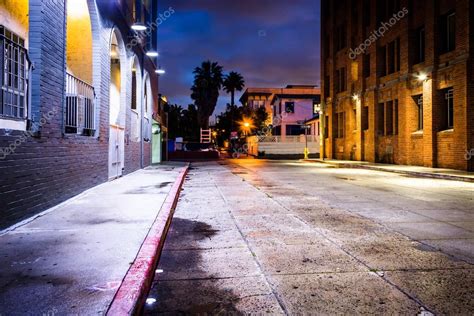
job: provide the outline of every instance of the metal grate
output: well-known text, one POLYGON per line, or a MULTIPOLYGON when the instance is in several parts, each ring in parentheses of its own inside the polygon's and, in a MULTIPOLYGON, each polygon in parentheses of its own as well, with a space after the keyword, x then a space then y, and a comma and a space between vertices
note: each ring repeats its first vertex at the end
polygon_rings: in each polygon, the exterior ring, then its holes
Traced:
POLYGON ((82 134, 88 136, 93 136, 95 132, 95 92, 92 86, 69 73, 66 73, 66 94, 65 117, 65 132, 67 133, 82 134))
POLYGON ((1 87, 0 96, 0 116, 19 119, 25 119, 27 106, 28 72, 27 50, 24 46, 24 40, 20 37, 7 29, 0 24, 0 64, 1 74, 0 83, 1 87))

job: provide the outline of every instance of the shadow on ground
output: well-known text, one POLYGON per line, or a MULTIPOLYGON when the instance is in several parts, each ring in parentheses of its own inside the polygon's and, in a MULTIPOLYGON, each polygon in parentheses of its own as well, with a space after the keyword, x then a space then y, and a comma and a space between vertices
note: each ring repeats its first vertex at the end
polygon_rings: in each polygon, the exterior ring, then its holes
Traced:
POLYGON ((218 315, 242 315, 233 304, 241 300, 232 290, 223 285, 222 279, 218 279, 201 269, 202 251, 198 246, 198 242, 211 237, 219 232, 211 226, 202 222, 178 218, 173 218, 169 234, 158 267, 163 272, 156 274, 149 297, 156 299, 156 303, 151 305, 145 304, 142 315, 154 315, 158 313, 185 315, 207 314, 218 315), (183 250, 166 248, 171 244, 179 243, 180 240, 191 240, 183 250), (206 275, 190 282, 188 273, 206 275), (190 285, 196 288, 190 291, 190 285), (171 276, 167 271, 173 271, 171 276), (194 238, 189 238, 190 233, 194 238), (190 292, 194 294, 189 297, 190 292))

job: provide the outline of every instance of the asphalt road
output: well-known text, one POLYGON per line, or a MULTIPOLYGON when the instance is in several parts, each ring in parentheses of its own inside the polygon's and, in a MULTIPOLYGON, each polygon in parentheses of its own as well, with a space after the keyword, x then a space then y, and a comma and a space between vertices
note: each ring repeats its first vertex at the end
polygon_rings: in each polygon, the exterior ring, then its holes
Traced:
POLYGON ((265 312, 275 314, 464 314, 474 314, 474 183, 408 177, 396 174, 368 170, 334 168, 326 165, 284 161, 242 160, 194 164, 186 182, 165 246, 150 296, 158 301, 145 306, 145 314, 182 312, 187 313, 265 312))

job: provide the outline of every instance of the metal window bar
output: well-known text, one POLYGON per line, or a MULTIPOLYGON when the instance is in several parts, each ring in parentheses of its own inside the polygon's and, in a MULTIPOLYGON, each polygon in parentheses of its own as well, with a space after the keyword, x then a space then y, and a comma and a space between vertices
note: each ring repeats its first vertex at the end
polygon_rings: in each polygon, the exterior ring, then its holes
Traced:
POLYGON ((91 85, 67 72, 66 75, 66 94, 65 117, 65 133, 69 133, 80 134, 88 136, 93 136, 96 130, 95 123, 95 90, 91 85))
POLYGON ((0 26, 0 67, 1 71, 0 82, 1 89, 0 92, 0 116, 17 119, 26 119, 27 115, 28 94, 29 78, 28 79, 29 61, 27 51, 23 45, 25 41, 2 26, 0 26))

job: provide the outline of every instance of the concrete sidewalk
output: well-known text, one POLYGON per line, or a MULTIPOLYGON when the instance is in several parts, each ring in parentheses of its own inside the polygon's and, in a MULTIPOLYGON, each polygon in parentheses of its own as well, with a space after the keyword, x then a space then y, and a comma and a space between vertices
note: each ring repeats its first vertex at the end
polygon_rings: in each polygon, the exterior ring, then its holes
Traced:
MULTIPOLYGON (((223 161, 216 163, 194 163, 183 189, 168 235, 149 298, 156 299, 156 303, 145 305, 144 315, 169 314, 202 314, 216 315, 232 314, 343 315, 347 314, 414 315, 430 315, 427 310, 437 314, 471 314, 474 309, 472 299, 473 265, 411 239, 367 218, 333 206, 316 196, 319 187, 306 182, 309 193, 302 192, 300 187, 292 184, 299 176, 309 182, 319 175, 308 172, 309 168, 296 163, 288 164, 249 159, 249 163, 236 159, 235 164, 223 161)), ((344 193, 333 188, 334 184, 330 182, 323 190, 343 197, 344 193)))
POLYGON ((3 232, 0 236, 0 267, 0 315, 81 315, 104 314, 132 263, 169 192, 184 164, 175 163, 140 170, 117 180, 100 185, 68 201, 21 226, 3 232))
POLYGON ((432 168, 419 166, 399 165, 389 164, 373 163, 360 161, 336 160, 332 159, 302 159, 303 162, 316 163, 324 163, 342 168, 358 168, 379 171, 391 172, 395 173, 428 178, 433 178, 459 181, 474 182, 474 172, 466 172, 458 170, 441 168, 432 168))

